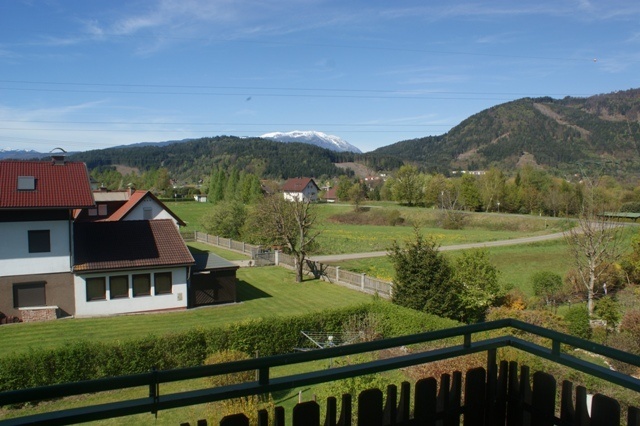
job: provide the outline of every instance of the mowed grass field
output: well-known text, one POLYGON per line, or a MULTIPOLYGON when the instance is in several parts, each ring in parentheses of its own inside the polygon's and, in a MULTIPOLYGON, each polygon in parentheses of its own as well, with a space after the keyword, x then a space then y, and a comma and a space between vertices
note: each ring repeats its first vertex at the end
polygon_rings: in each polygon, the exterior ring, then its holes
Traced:
MULTIPOLYGON (((413 225, 417 224, 422 232, 433 237, 442 245, 451 245, 487 241, 505 240, 560 231, 567 225, 566 221, 527 216, 484 214, 468 214, 466 226, 461 230, 445 230, 438 226, 440 211, 436 209, 400 206, 387 203, 373 204, 367 208, 372 215, 381 214, 396 209, 404 220, 404 224, 396 226, 368 225, 341 223, 335 220, 335 216, 353 211, 353 206, 346 204, 316 204, 317 219, 316 228, 322 232, 318 237, 319 249, 316 254, 336 254, 381 251, 387 250, 395 239, 400 242, 410 238, 413 233, 413 225)), ((167 205, 188 224, 184 231, 202 230, 201 218, 213 208, 213 204, 192 202, 167 203, 167 205)))
POLYGON ((371 300, 371 296, 318 280, 306 280, 302 283, 295 283, 295 272, 279 267, 264 267, 260 268, 240 268, 237 273, 238 281, 237 294, 239 303, 199 308, 177 312, 117 316, 113 317, 78 319, 67 319, 50 322, 34 323, 22 323, 0 327, 0 341, 5 342, 1 356, 27 351, 31 348, 52 348, 76 340, 99 341, 105 342, 142 337, 150 335, 160 335, 187 330, 196 327, 218 326, 256 318, 266 318, 276 316, 303 314, 358 304, 371 300))
MULTIPOLYGON (((519 288, 528 296, 534 296, 531 280, 532 275, 536 272, 542 270, 555 272, 563 276, 573 267, 565 241, 560 239, 551 241, 532 244, 487 248, 491 261, 499 271, 499 283, 508 288, 519 288)), ((339 266, 343 269, 360 273, 386 280, 392 280, 394 272, 392 264, 387 257, 380 257, 339 262, 331 262, 332 265, 339 266)), ((452 258, 461 255, 458 251, 445 252, 445 256, 452 258)))

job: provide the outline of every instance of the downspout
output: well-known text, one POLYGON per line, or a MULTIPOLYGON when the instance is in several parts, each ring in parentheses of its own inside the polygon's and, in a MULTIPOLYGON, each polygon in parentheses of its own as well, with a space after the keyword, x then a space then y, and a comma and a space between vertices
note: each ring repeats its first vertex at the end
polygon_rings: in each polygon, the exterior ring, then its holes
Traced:
POLYGON ((73 242, 73 210, 69 210, 68 230, 69 246, 69 271, 73 273, 73 265, 74 261, 73 256, 74 251, 73 242))

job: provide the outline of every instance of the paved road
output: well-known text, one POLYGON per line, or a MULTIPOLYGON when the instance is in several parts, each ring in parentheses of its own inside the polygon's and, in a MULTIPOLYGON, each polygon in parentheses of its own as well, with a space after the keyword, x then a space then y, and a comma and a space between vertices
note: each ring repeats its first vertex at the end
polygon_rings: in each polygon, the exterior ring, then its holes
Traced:
MULTIPOLYGON (((441 251, 449 251, 476 248, 491 247, 514 245, 531 243, 551 240, 563 238, 564 234, 562 232, 537 236, 495 241, 472 243, 456 245, 443 246, 439 247, 441 251)), ((388 255, 388 251, 379 251, 377 252, 357 253, 316 256, 311 256, 309 260, 318 261, 324 263, 366 258, 381 257, 388 255)))

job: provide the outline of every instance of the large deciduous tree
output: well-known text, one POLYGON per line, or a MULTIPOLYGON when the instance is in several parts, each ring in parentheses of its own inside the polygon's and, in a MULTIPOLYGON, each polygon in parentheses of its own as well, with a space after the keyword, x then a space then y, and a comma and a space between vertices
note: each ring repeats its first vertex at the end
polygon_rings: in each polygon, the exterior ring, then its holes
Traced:
POLYGON ((410 206, 414 205, 416 203, 422 198, 424 182, 423 177, 415 166, 409 165, 403 165, 396 174, 393 181, 392 192, 396 201, 403 202, 410 206))
POLYGON ((255 238, 259 243, 281 247, 285 253, 289 254, 295 258, 296 266, 296 282, 302 282, 304 262, 308 255, 314 248, 316 244, 316 237, 321 233, 315 228, 316 216, 314 204, 306 200, 291 201, 285 200, 281 194, 276 194, 266 197, 258 203, 254 211, 250 222, 255 238))
POLYGON ((623 227, 609 217, 604 214, 608 205, 593 180, 585 179, 585 183, 582 207, 577 221, 577 225, 565 232, 565 238, 568 244, 569 250, 574 263, 578 284, 586 297, 589 316, 594 314, 594 300, 597 294, 603 290, 603 283, 600 279, 601 275, 607 270, 606 266, 616 262, 622 255, 622 236, 623 227))

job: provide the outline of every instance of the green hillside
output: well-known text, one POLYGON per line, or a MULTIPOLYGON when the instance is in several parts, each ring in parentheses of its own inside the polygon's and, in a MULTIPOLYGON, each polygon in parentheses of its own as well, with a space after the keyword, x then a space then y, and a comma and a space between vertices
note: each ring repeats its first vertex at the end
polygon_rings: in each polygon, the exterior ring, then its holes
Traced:
POLYGON ((512 169, 525 162, 532 163, 566 173, 579 172, 581 168, 602 167, 604 163, 609 169, 622 173, 640 173, 640 89, 626 91, 586 98, 566 98, 559 100, 548 98, 525 98, 496 106, 469 117, 445 135, 404 141, 373 151, 378 154, 396 156, 404 160, 417 162, 427 169, 440 171, 486 169, 492 164, 504 169, 512 169))

